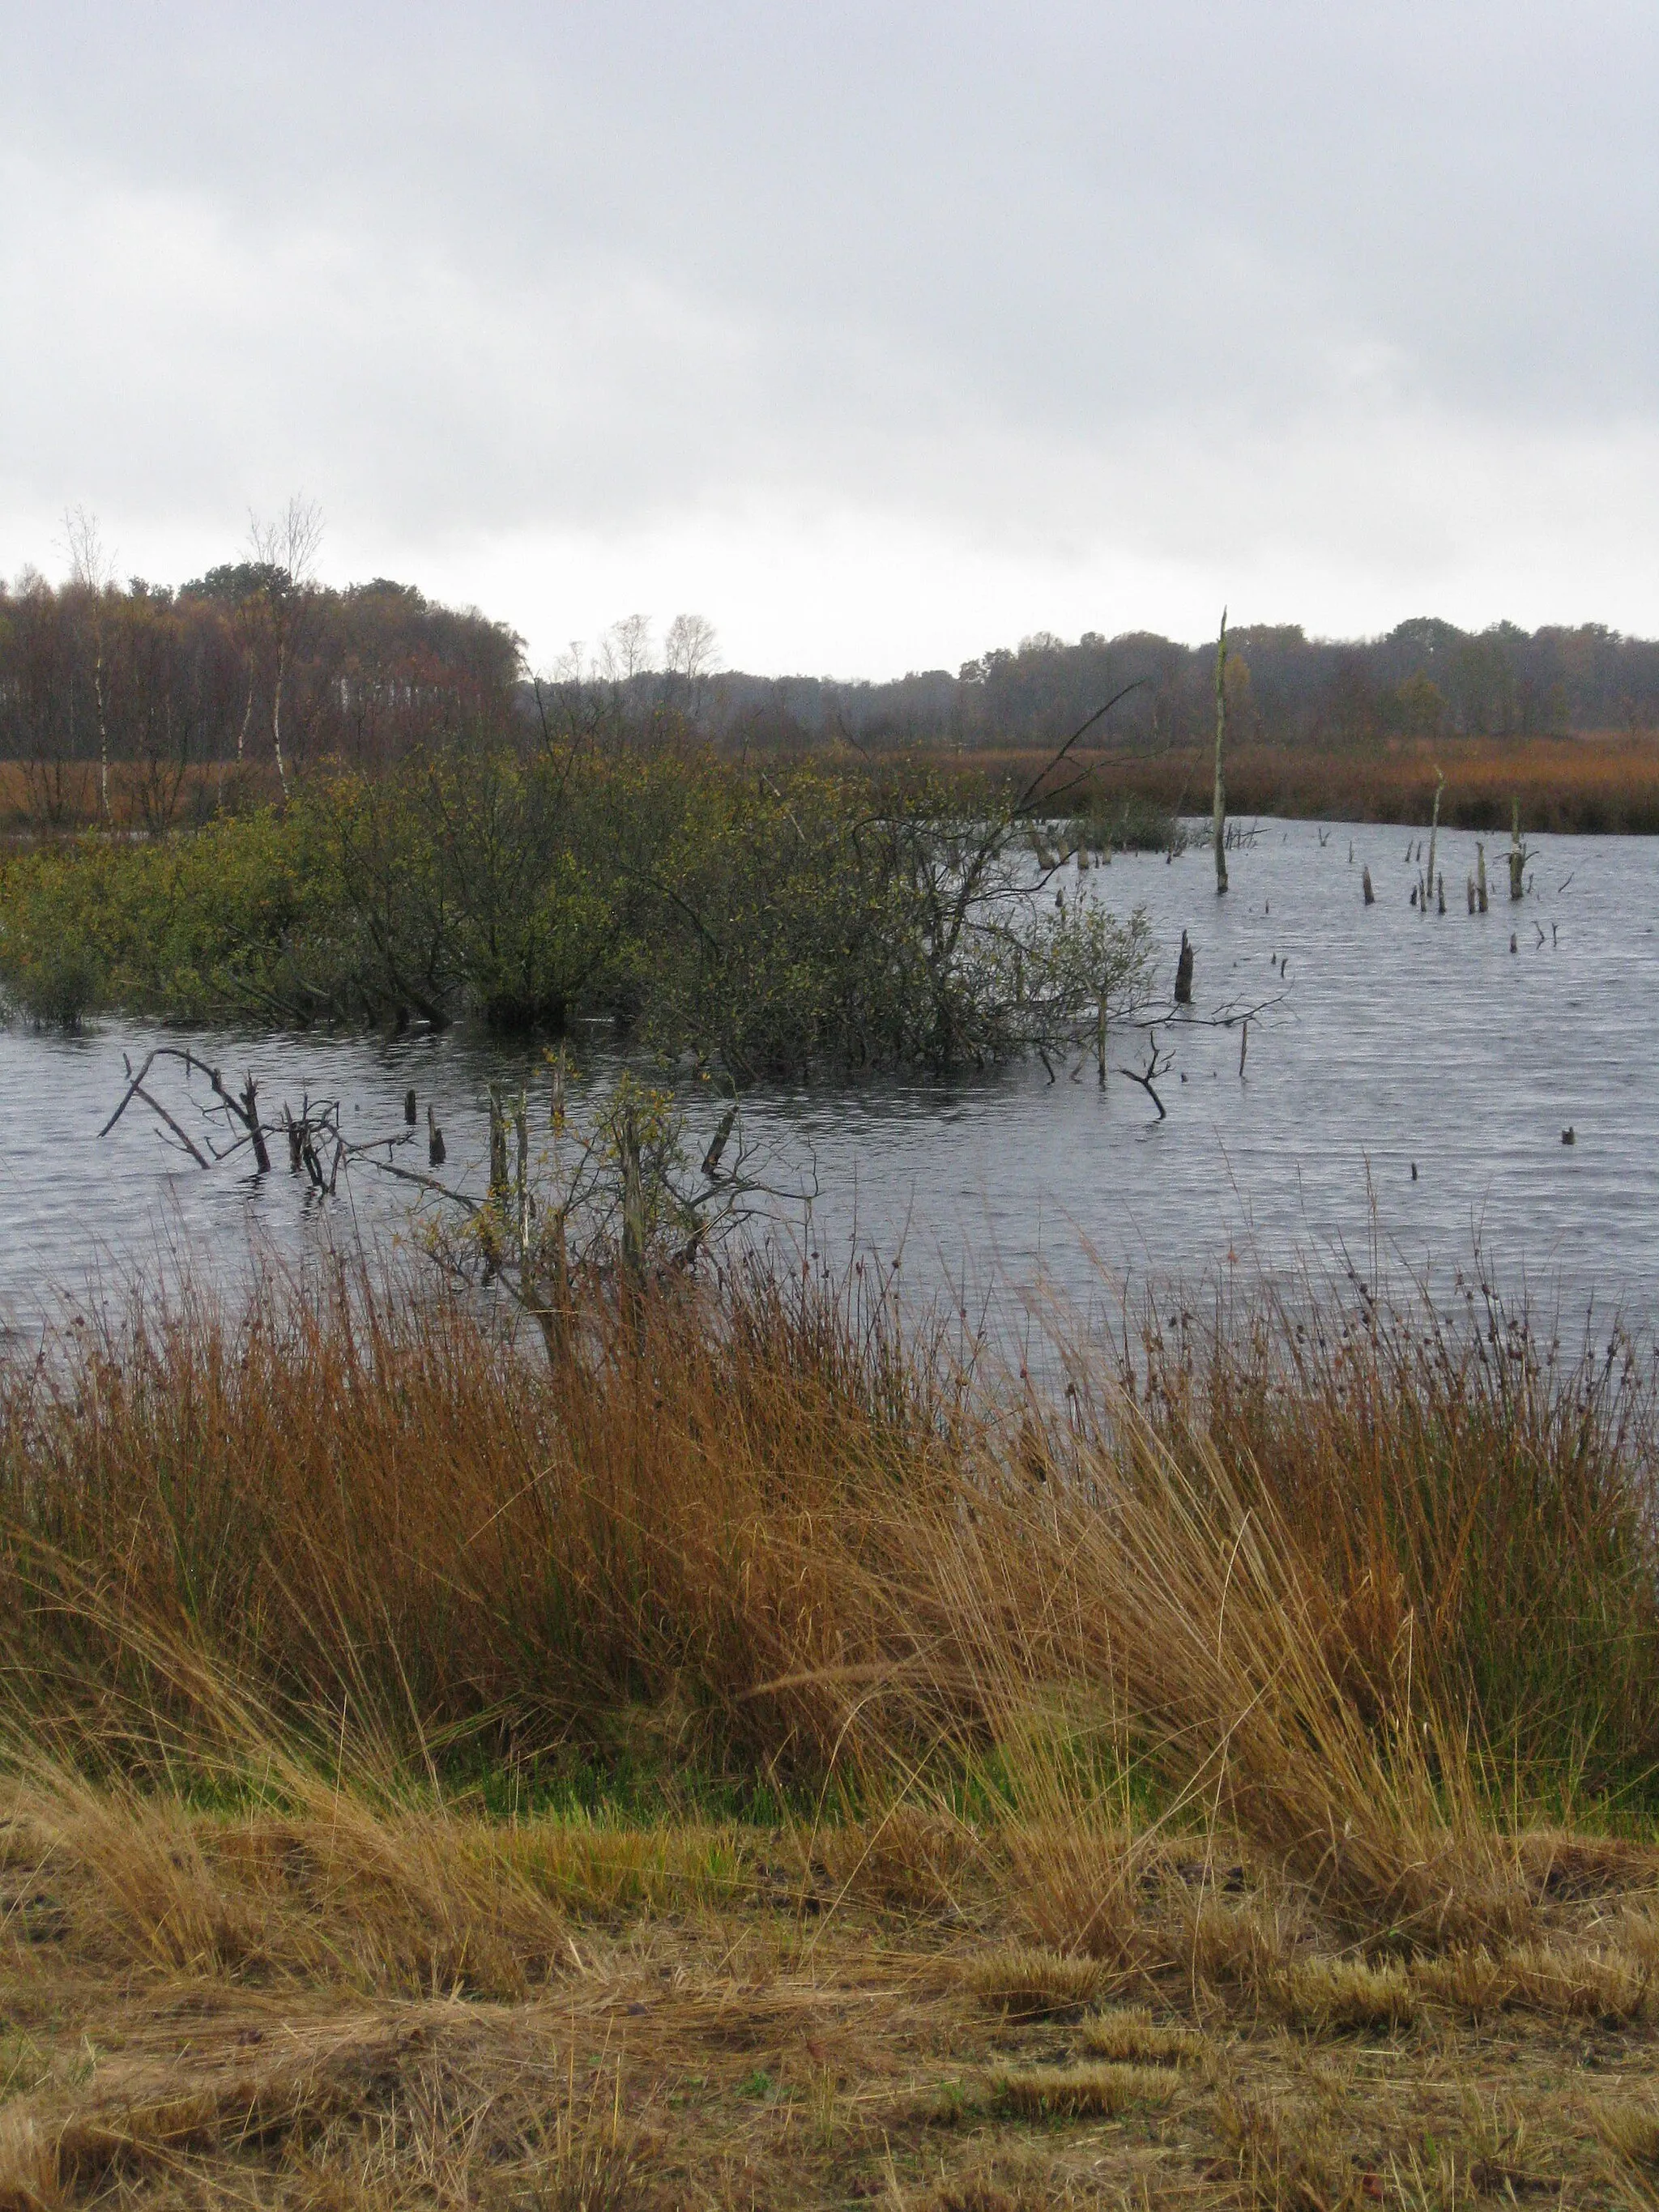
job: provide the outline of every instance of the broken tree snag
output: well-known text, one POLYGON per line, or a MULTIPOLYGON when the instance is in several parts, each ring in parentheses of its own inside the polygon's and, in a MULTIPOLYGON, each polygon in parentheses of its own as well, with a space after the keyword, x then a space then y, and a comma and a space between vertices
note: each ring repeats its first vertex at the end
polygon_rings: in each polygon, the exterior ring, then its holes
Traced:
POLYGON ((1243 1023, 1239 1065, 1239 1074, 1241 1079, 1244 1077, 1249 1027, 1249 1020, 1247 1014, 1243 1023))
POLYGON ((1472 872, 1468 876, 1467 882, 1468 911, 1470 915, 1474 915, 1476 911, 1474 877, 1472 872))
POLYGON ((257 1113, 257 1084, 250 1070, 246 1075, 240 1102, 245 1125, 249 1133, 258 1170, 262 1173, 270 1171, 271 1164, 265 1141, 265 1133, 257 1113))
POLYGON ((1363 903, 1368 907, 1375 902, 1375 894, 1368 864, 1362 868, 1362 886, 1363 903))
POLYGON ((412 1127, 416 1126, 417 1115, 416 1093, 412 1087, 405 1091, 404 1104, 404 1116, 406 1126, 412 1127))
POLYGON ((1476 897, 1479 912, 1484 914, 1488 912, 1488 895, 1484 842, 1477 841, 1476 897))
POLYGON ((1439 915, 1443 916, 1447 911, 1443 872, 1437 878, 1437 910, 1439 915))
POLYGON ((1528 854, 1522 839, 1519 821, 1519 805, 1517 798, 1512 803, 1511 846, 1507 856, 1510 873, 1510 896, 1512 902, 1519 902, 1524 896, 1524 869, 1528 854))
POLYGON ((430 1166, 436 1167, 445 1164, 447 1153, 443 1133, 438 1124, 433 1105, 429 1102, 427 1110, 428 1136, 428 1162, 430 1166))
POLYGON ((1157 1082, 1169 1073, 1173 1065, 1172 1055, 1162 1051, 1158 1044, 1155 1024, 1149 1031, 1147 1064, 1144 1069, 1123 1068, 1120 1071, 1145 1090, 1154 1105, 1159 1121, 1167 1118, 1166 1110, 1155 1086, 1157 1082))
POLYGON ((1224 607, 1220 627, 1216 667, 1216 733, 1213 798, 1213 845, 1218 896, 1228 890, 1228 876, 1225 855, 1225 809, 1224 773, 1224 755, 1225 720, 1226 611, 1224 607))
POLYGON ((1191 1005, 1194 957, 1194 950, 1189 940, 1187 931, 1183 928, 1176 976, 1174 996, 1176 1005, 1191 1005))
MULTIPOLYGON (((1427 883, 1431 894, 1436 884, 1436 849, 1439 811, 1445 780, 1443 771, 1437 769, 1437 781, 1433 800, 1431 832, 1428 848, 1427 883)), ((1440 913, 1444 913, 1443 891, 1440 904, 1440 913)), ((1426 913, 1428 902, 1426 896, 1423 902, 1423 911, 1426 913)))

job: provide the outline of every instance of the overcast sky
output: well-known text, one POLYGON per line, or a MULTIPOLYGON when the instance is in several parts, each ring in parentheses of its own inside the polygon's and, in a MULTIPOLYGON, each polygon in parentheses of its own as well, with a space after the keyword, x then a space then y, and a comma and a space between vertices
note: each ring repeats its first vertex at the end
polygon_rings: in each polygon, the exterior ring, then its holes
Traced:
POLYGON ((878 676, 958 660, 1037 628, 1209 634, 1219 613, 1361 635, 1427 611, 1468 623, 1589 620, 1659 633, 1659 7, 1642 4, 1167 0, 592 4, 83 6, 0 0, 0 572, 63 569, 63 510, 93 509, 122 568, 173 580, 237 552, 248 520, 301 490, 326 514, 323 572, 336 581, 383 572, 508 617, 543 664, 623 613, 704 612, 728 665, 878 676))

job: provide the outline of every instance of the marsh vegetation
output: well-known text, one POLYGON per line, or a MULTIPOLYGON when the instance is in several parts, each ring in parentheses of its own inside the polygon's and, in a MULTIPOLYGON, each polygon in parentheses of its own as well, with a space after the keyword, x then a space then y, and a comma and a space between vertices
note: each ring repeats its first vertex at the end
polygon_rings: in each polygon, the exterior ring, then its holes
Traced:
POLYGON ((1279 2208, 1539 2186, 1567 2203, 1645 2201, 1659 1860, 1649 1834, 1659 1733, 1652 1403, 1633 1365, 1553 1358, 1521 1315, 1483 1308, 1474 1324, 1357 1297, 1307 1321, 1262 1305, 1170 1334, 1152 1322, 1118 1368, 1067 1346, 1051 1392, 996 1366, 951 1316, 904 1330, 883 1291, 747 1268, 627 1308, 596 1293, 568 1357, 526 1358, 469 1309, 413 1284, 131 1310, 6 1370, 0 1405, 9 2104, 0 2184, 22 2201, 207 2201, 228 2190, 271 2203, 832 2202, 875 2188, 936 2207, 1089 2201, 1124 2190, 1279 2208))

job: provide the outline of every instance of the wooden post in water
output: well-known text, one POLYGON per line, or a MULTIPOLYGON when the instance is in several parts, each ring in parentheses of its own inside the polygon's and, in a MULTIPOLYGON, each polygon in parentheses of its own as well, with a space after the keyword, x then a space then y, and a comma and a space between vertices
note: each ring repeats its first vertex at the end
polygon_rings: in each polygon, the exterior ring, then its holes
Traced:
POLYGON ((1187 931, 1183 928, 1177 964, 1174 995, 1176 1005, 1190 1005, 1192 1001, 1192 989, 1195 952, 1190 943, 1187 931))
POLYGON ((1225 894, 1229 887, 1225 853, 1225 809, 1224 773, 1224 753, 1225 726, 1226 611, 1224 607, 1220 627, 1216 667, 1216 732, 1213 795, 1213 846, 1218 895, 1225 894))
POLYGON ((1488 912, 1488 895, 1484 842, 1477 840, 1477 861, 1476 893, 1479 913, 1485 914, 1488 912))
POLYGON ((521 1088, 515 1105, 516 1169, 515 1191, 517 1212, 516 1231, 520 1267, 527 1267, 530 1252, 530 1226, 532 1198, 529 1171, 528 1110, 527 1091, 521 1088))
POLYGON ((443 1133, 437 1121, 434 1107, 429 1101, 427 1111, 428 1138, 428 1164, 434 1168, 445 1164, 447 1152, 443 1133))
POLYGON ((1375 902, 1375 894, 1368 864, 1362 867, 1362 890, 1364 905, 1368 906, 1375 902))

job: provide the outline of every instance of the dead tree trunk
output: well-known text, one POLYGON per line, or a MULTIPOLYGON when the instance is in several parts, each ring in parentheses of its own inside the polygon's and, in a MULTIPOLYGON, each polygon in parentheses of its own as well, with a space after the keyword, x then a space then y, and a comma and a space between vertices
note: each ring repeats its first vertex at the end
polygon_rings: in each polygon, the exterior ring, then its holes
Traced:
MULTIPOLYGON (((1439 811, 1445 780, 1443 772, 1438 772, 1438 779, 1433 801, 1431 833, 1428 849, 1427 884, 1431 892, 1436 884, 1436 850, 1439 811)), ((1426 897, 1423 902, 1423 910, 1426 914, 1428 902, 1426 897)), ((1444 911, 1443 893, 1440 908, 1441 913, 1444 911)))
POLYGON ((491 1202, 504 1210, 508 1198, 507 1120, 500 1092, 491 1085, 489 1093, 489 1193, 491 1202))
POLYGON ((1367 906, 1375 903, 1375 894, 1368 864, 1362 867, 1362 886, 1363 903, 1367 906))
POLYGON ((1224 607, 1220 628, 1216 668, 1216 732, 1213 797, 1213 845, 1218 896, 1228 890, 1228 875, 1225 855, 1225 808, 1224 772, 1225 714, 1226 612, 1224 607))
POLYGON ((1518 799, 1512 803, 1512 821, 1511 846, 1507 856, 1510 873, 1510 896, 1512 902, 1519 902, 1524 896, 1524 869, 1528 855, 1522 840, 1519 822, 1519 805, 1518 799))

